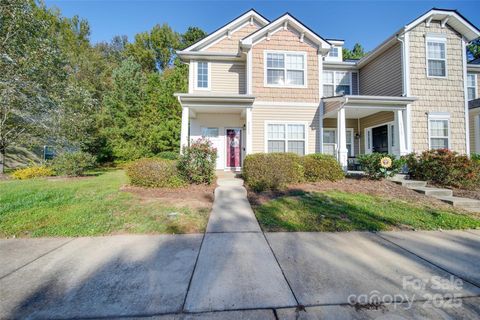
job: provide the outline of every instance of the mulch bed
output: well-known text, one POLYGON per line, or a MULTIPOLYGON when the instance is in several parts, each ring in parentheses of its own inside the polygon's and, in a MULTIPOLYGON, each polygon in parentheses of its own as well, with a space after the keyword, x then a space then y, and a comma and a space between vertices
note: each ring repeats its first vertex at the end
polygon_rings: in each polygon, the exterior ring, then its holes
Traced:
POLYGON ((455 189, 456 188, 452 189, 454 196, 462 197, 467 198, 473 199, 480 200, 480 189, 473 190, 455 189))
POLYGON ((356 179, 352 178, 347 178, 343 180, 334 182, 326 181, 315 183, 306 183, 291 185, 286 190, 280 191, 266 191, 259 193, 254 192, 250 189, 248 193, 250 202, 254 205, 260 205, 275 198, 287 195, 294 195, 300 191, 307 192, 321 192, 333 190, 351 193, 361 193, 373 196, 379 196, 393 199, 397 199, 417 204, 421 204, 440 209, 453 209, 450 205, 444 203, 434 198, 425 196, 414 191, 401 186, 387 180, 382 180, 378 181, 361 178, 356 179))
POLYGON ((192 185, 182 188, 145 188, 126 185, 121 187, 121 191, 129 192, 137 196, 145 202, 161 200, 176 206, 187 206, 193 208, 211 208, 214 198, 214 191, 217 183, 213 183, 209 185, 192 185))

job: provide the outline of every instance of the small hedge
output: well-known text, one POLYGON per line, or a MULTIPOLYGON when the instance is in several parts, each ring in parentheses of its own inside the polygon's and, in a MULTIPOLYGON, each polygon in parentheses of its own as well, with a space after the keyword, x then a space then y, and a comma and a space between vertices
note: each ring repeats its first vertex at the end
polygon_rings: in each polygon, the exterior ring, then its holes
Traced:
POLYGON ((179 154, 178 152, 170 151, 163 151, 165 152, 161 152, 156 156, 163 159, 174 160, 178 160, 179 158, 179 154))
POLYGON ((366 175, 371 179, 375 179, 376 180, 384 178, 391 177, 400 171, 403 164, 403 160, 396 159, 394 155, 378 153, 371 153, 371 154, 358 155, 358 161, 366 175))
POLYGON ((335 181, 340 180, 344 178, 345 174, 341 167, 336 158, 330 155, 322 154, 312 154, 302 157, 302 163, 304 170, 304 176, 306 181, 313 182, 324 181, 326 180, 331 181, 335 181))
POLYGON ((468 189, 474 189, 480 187, 480 164, 475 160, 469 158, 465 155, 461 155, 446 149, 433 150, 425 151, 420 154, 411 153, 405 157, 410 176, 414 179, 422 180, 432 182, 439 185, 468 189))
POLYGON ((95 167, 96 161, 95 157, 91 154, 84 152, 78 151, 76 152, 70 152, 64 153, 59 155, 53 159, 51 164, 53 169, 57 175, 66 176, 79 176, 83 175, 86 171, 95 167))
POLYGON ((293 153, 258 153, 246 156, 244 161, 243 176, 247 185, 255 191, 261 191, 269 189, 273 189, 274 190, 283 188, 292 183, 297 183, 303 181, 303 167, 301 163, 301 157, 293 153))
POLYGON ((11 177, 15 179, 22 180, 43 177, 53 176, 56 174, 55 173, 51 168, 44 165, 34 165, 29 167, 15 170, 12 174, 11 177))
POLYGON ((132 185, 143 187, 164 187, 175 188, 184 186, 186 184, 179 174, 177 167, 177 162, 175 161, 164 159, 141 159, 131 163, 126 166, 126 172, 132 185))

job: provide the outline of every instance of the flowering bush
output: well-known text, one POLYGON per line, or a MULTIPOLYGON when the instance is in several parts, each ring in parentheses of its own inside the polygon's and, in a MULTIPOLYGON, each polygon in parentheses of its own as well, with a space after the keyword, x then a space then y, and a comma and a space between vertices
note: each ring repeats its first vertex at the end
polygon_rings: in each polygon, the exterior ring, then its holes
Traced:
POLYGON ((432 182, 441 185, 469 189, 479 188, 480 184, 480 163, 463 155, 451 151, 446 149, 433 150, 425 151, 420 154, 413 153, 406 156, 405 158, 409 173, 412 178, 432 182))
POLYGON ((205 183, 209 184, 215 179, 215 170, 217 154, 217 150, 212 145, 211 141, 206 138, 202 138, 191 142, 190 146, 183 148, 183 152, 178 161, 178 169, 180 173, 187 182, 198 184, 205 183))
POLYGON ((35 178, 53 176, 55 175, 54 171, 51 168, 44 165, 33 165, 31 166, 26 168, 20 169, 15 170, 12 174, 12 178, 20 180, 30 179, 35 178))
POLYGON ((399 172, 403 162, 400 160, 396 159, 394 155, 391 155, 379 153, 371 153, 373 154, 359 155, 358 158, 359 162, 367 176, 372 179, 376 179, 376 180, 393 176, 394 175, 399 172))

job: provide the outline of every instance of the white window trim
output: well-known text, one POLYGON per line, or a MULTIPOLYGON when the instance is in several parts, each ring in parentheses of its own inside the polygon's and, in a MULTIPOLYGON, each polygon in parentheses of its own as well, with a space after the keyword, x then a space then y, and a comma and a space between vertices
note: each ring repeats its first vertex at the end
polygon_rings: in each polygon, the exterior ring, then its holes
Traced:
MULTIPOLYGON (((264 50, 264 87, 288 88, 308 88, 308 68, 307 53, 302 51, 286 51, 268 50, 264 50), (303 55, 304 59, 304 70, 303 68, 304 76, 304 85, 294 85, 290 84, 288 85, 284 85, 268 84, 267 69, 267 54, 269 53, 285 54, 285 58, 284 62, 285 64, 284 68, 285 72, 285 82, 287 78, 286 57, 287 54, 299 55, 303 55)), ((276 69, 275 67, 271 69, 276 69)))
POLYGON ((394 120, 393 122, 388 122, 375 125, 370 127, 366 127, 364 130, 364 142, 365 154, 369 154, 373 153, 373 129, 379 127, 381 127, 387 125, 388 147, 388 154, 392 154, 393 152, 392 150, 394 146, 392 146, 392 133, 391 135, 392 126, 394 127, 395 123, 394 120), (370 148, 368 148, 368 135, 370 132, 370 148))
POLYGON ((430 121, 433 120, 447 120, 447 124, 448 134, 447 138, 448 140, 448 145, 447 147, 450 151, 451 147, 451 133, 450 114, 448 113, 431 113, 429 114, 428 115, 427 125, 428 135, 428 142, 429 150, 431 150, 432 149, 431 144, 431 139, 434 138, 446 138, 444 137, 439 137, 433 136, 432 138, 430 131, 430 121))
POLYGON ((211 71, 211 62, 207 61, 195 61, 194 64, 194 73, 195 71, 194 78, 194 89, 197 90, 211 91, 211 80, 212 76, 211 71), (208 69, 208 84, 207 88, 202 87, 198 87, 198 62, 202 62, 207 63, 208 69))
POLYGON ((447 39, 445 36, 439 35, 427 35, 425 38, 425 54, 426 68, 426 72, 427 78, 431 78, 446 79, 448 76, 448 63, 447 59, 448 57, 447 52, 448 54, 447 47, 447 39), (428 56, 428 42, 441 43, 443 43, 445 48, 445 58, 443 59, 429 59, 428 56), (429 75, 429 68, 428 61, 430 60, 440 60, 445 61, 445 76, 433 76, 429 75))
POLYGON ((478 78, 476 73, 467 73, 467 99, 468 97, 468 89, 473 87, 471 86, 469 86, 468 83, 468 77, 469 75, 473 75, 474 77, 474 85, 475 93, 474 98, 468 101, 473 100, 478 98, 478 78))
MULTIPOLYGON (((351 154, 348 155, 348 157, 355 157, 355 143, 354 128, 346 128, 347 134, 349 133, 351 137, 351 142, 352 146, 351 150, 351 154)), ((323 139, 323 132, 326 131, 333 131, 335 135, 335 140, 337 136, 337 129, 335 128, 322 128, 322 133, 321 131, 322 137, 322 141, 323 139)), ((328 143, 322 142, 323 146, 328 145, 334 145, 334 148, 336 151, 337 147, 337 142, 333 143, 328 143)))
MULTIPOLYGON (((341 72, 343 73, 345 72, 349 74, 350 84, 349 82, 350 93, 348 94, 352 95, 352 73, 351 71, 335 70, 323 70, 322 74, 321 85, 323 89, 324 84, 325 85, 329 85, 331 86, 333 85, 333 92, 334 96, 336 96, 336 86, 337 88, 336 79, 336 74, 337 72, 341 72), (325 83, 323 80, 323 74, 326 72, 332 72, 333 74, 333 83, 325 83)), ((323 94, 324 95, 325 95, 325 91, 323 90, 322 89, 323 94)), ((357 81, 359 80, 358 77, 358 73, 357 76, 357 81)))
MULTIPOLYGON (((308 142, 309 130, 308 122, 302 121, 265 121, 264 126, 264 152, 268 154, 268 125, 273 124, 281 124, 286 126, 285 129, 285 152, 289 152, 288 149, 288 138, 287 125, 292 124, 300 124, 304 125, 305 131, 305 136, 304 140, 305 144, 305 155, 309 154, 308 142)), ((297 141, 301 141, 297 139, 292 139, 290 140, 297 141)))

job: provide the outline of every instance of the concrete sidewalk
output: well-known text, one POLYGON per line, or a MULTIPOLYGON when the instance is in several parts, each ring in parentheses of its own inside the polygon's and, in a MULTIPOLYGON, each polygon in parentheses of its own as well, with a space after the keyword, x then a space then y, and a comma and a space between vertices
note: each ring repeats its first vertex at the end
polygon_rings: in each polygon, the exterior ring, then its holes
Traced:
POLYGON ((422 317, 426 319, 477 319, 480 312, 480 230, 432 232, 262 233, 248 202, 241 180, 227 178, 219 181, 212 215, 205 235, 135 235, 77 238, 0 240, 0 319, 25 319, 117 318, 121 317, 163 319, 367 319, 385 318, 406 319, 422 317), (368 304, 378 298, 385 303, 368 304))

